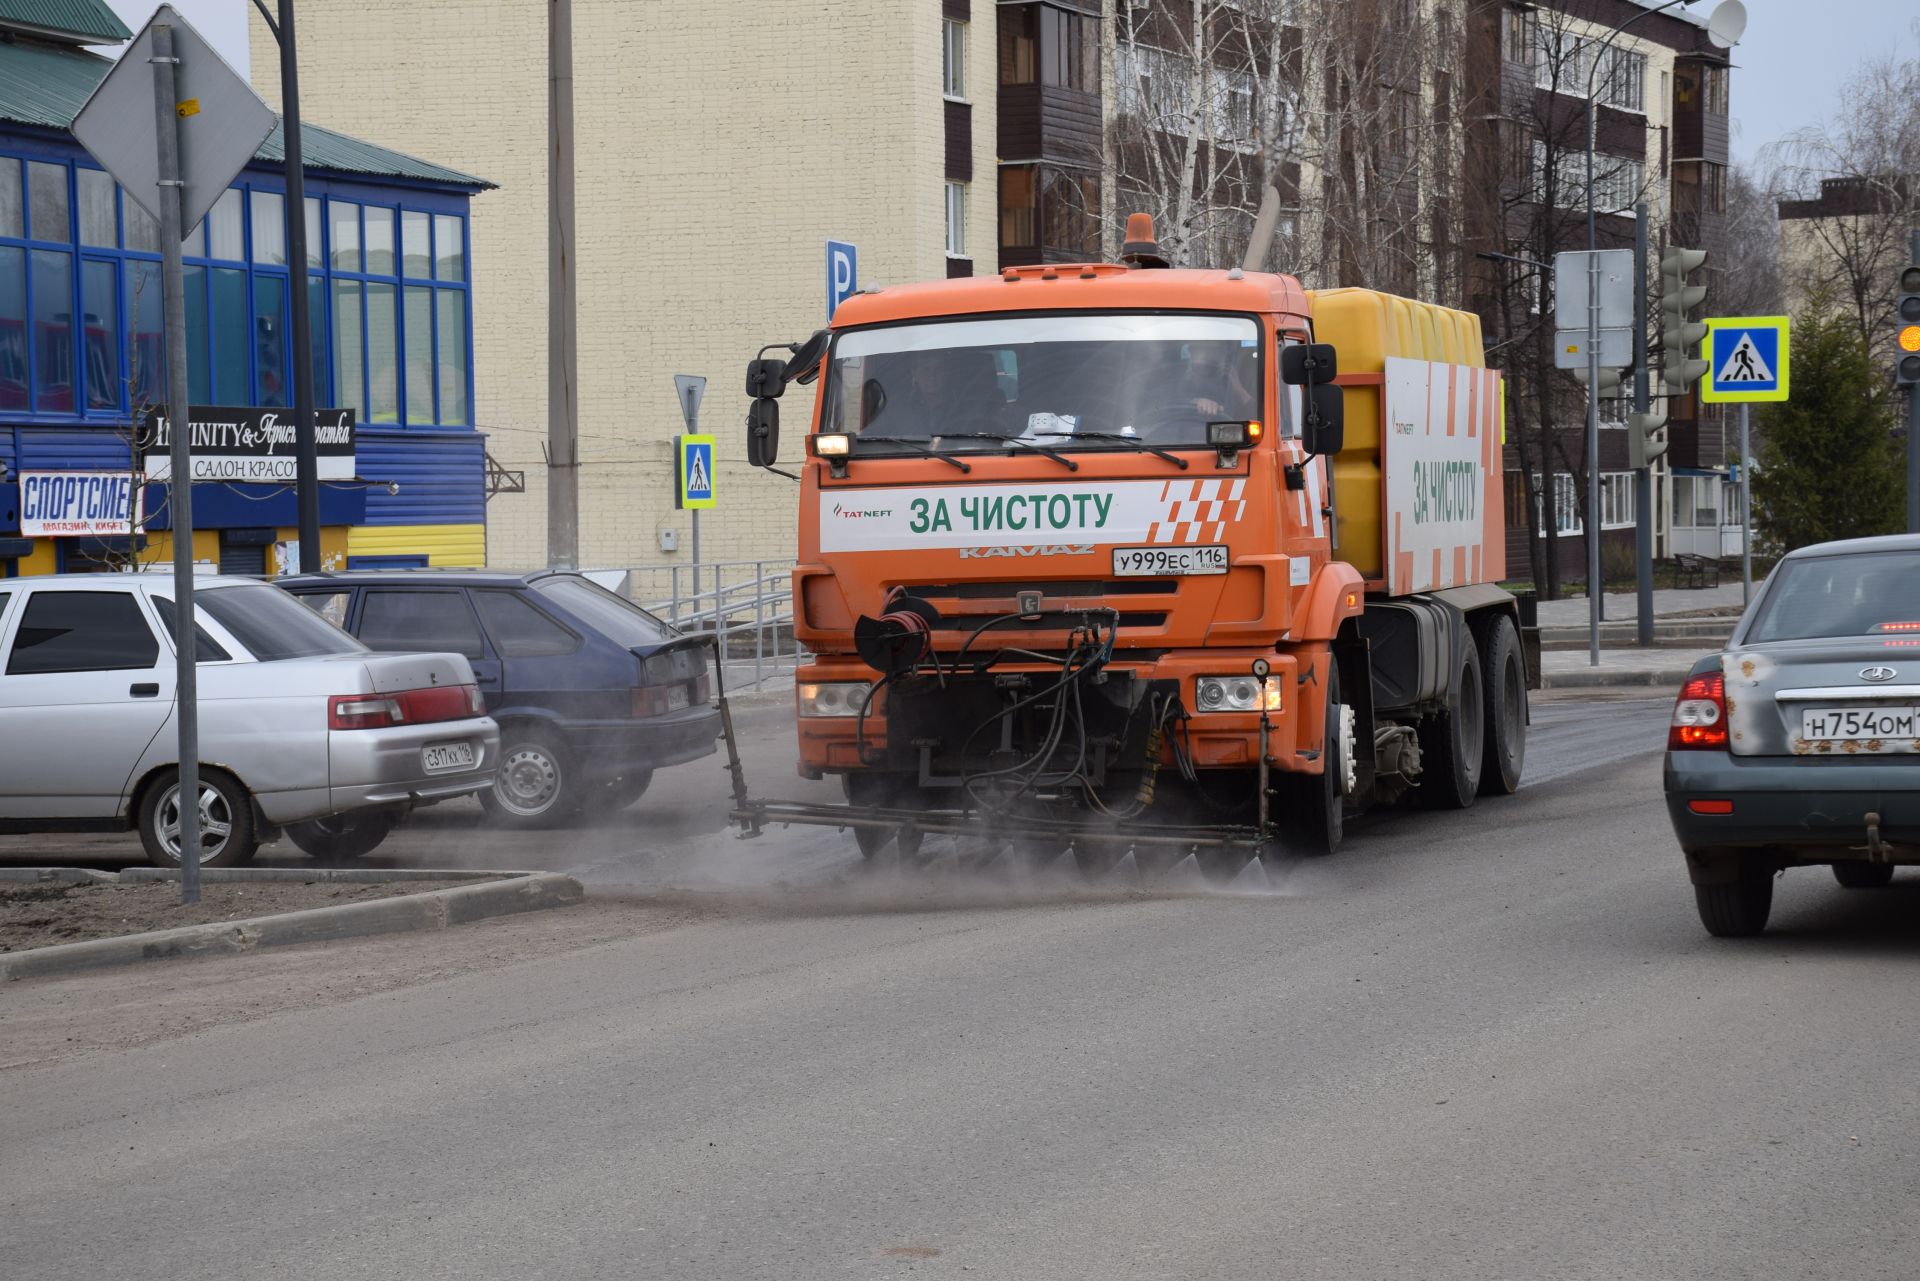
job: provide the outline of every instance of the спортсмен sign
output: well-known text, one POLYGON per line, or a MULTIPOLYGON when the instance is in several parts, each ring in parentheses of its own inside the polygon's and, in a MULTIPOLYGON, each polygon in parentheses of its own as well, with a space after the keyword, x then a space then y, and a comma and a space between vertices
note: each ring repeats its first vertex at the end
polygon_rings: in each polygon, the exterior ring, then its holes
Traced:
MULTIPOLYGON (((293 483, 298 475, 293 412, 283 408, 194 406, 189 409, 188 420, 193 482, 293 483)), ((349 480, 355 478, 355 423, 352 409, 322 409, 315 411, 319 480, 349 480)), ((144 476, 150 481, 171 479, 172 422, 157 412, 142 424, 139 440, 144 476)))
POLYGON ((19 474, 21 535, 28 538, 49 537, 126 536, 137 531, 142 515, 140 509, 144 483, 127 471, 113 472, 23 472, 19 474))

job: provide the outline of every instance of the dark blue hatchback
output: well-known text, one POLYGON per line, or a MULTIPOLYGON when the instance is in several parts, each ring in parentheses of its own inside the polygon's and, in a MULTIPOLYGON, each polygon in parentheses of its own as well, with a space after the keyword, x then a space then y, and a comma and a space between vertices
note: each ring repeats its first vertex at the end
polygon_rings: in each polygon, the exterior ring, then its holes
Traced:
POLYGON ((493 789, 481 799, 498 820, 515 826, 551 827, 624 808, 643 794, 657 769, 715 753, 721 719, 710 701, 704 641, 681 634, 655 616, 577 573, 543 571, 525 574, 479 571, 399 570, 296 576, 276 582, 376 651, 453 652, 467 656, 502 735, 501 766, 493 789))

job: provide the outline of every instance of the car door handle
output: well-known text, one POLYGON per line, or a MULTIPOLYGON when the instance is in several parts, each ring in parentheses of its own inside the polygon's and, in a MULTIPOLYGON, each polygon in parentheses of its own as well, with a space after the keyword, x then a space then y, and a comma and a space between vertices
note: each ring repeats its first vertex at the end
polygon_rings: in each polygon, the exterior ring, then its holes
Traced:
POLYGON ((159 696, 159 683, 135 683, 130 686, 129 692, 132 697, 141 698, 153 698, 159 696))

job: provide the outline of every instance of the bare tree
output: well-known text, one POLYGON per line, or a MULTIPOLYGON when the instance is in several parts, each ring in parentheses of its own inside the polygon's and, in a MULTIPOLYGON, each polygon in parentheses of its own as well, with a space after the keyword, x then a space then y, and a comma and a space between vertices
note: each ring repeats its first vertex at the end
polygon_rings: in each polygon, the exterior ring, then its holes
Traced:
POLYGON ((1126 214, 1141 208, 1154 215, 1162 248, 1176 265, 1237 264, 1245 255, 1255 212, 1269 187, 1281 195, 1282 219, 1267 261, 1297 275, 1312 288, 1349 283, 1430 295, 1436 281, 1457 279, 1434 264, 1454 238, 1434 236, 1434 208, 1456 209, 1450 194, 1434 191, 1436 174, 1456 175, 1435 95, 1436 68, 1452 65, 1448 45, 1457 35, 1450 21, 1438 42, 1432 0, 1348 0, 1340 4, 1279 0, 1114 0, 1108 50, 1116 112, 1105 152, 1105 242, 1116 245, 1126 214))
MULTIPOLYGON (((1910 52, 1865 62, 1843 88, 1835 115, 1828 122, 1799 131, 1764 152, 1775 169, 1774 194, 1784 201, 1819 201, 1819 208, 1800 211, 1822 215, 1791 219, 1789 235, 1806 237, 1803 244, 1783 245, 1782 264, 1786 287, 1797 297, 1827 296, 1848 310, 1862 337, 1870 343, 1891 311, 1898 269, 1908 261, 1908 235, 1920 222, 1920 58, 1910 52)), ((1920 43, 1920 22, 1914 23, 1913 35, 1920 43)))

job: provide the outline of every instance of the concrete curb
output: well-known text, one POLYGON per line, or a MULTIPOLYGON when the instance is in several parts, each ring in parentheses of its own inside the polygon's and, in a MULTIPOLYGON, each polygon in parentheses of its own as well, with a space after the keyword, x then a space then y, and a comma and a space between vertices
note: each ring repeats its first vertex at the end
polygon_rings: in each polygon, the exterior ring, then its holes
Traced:
MULTIPOLYGON (((219 922, 0 954, 0 982, 186 956, 249 952, 260 948, 415 930, 441 929, 488 917, 569 905, 583 900, 584 888, 572 877, 554 873, 534 873, 377 901, 319 908, 231 922, 219 922)), ((208 880, 278 880, 257 874, 272 869, 257 869, 254 876, 225 876, 208 880)), ((476 874, 441 872, 428 877, 402 876, 394 880, 439 879, 476 874)), ((140 882, 169 879, 163 875, 137 878, 140 882)), ((243 869, 207 869, 207 873, 247 871, 243 869)), ((296 879, 317 879, 302 871, 296 879)))
POLYGON ((118 883, 118 874, 93 869, 62 867, 9 867, 0 869, 0 883, 33 883, 50 882, 81 883, 118 883))
MULTIPOLYGON (((495 871, 481 870, 391 869, 356 867, 277 868, 229 868, 202 868, 201 878, 204 883, 282 882, 394 883, 409 881, 484 880, 540 875, 534 871, 510 870, 495 871)), ((180 869, 142 866, 124 869, 118 876, 120 884, 179 881, 180 869)), ((112 873, 95 873, 111 879, 112 873)))

